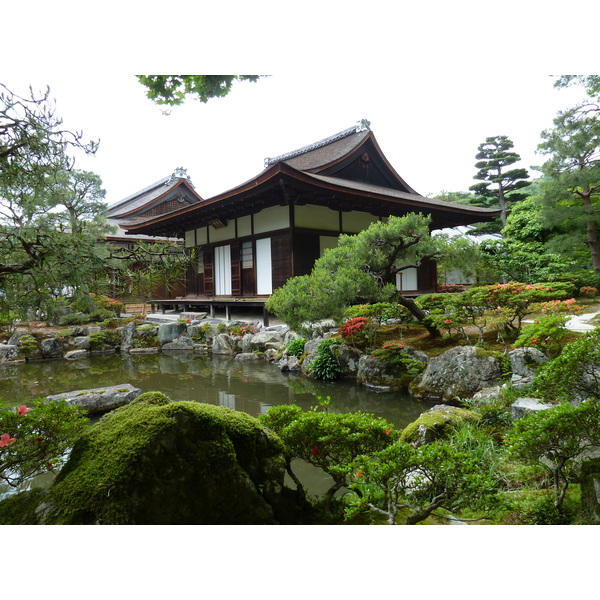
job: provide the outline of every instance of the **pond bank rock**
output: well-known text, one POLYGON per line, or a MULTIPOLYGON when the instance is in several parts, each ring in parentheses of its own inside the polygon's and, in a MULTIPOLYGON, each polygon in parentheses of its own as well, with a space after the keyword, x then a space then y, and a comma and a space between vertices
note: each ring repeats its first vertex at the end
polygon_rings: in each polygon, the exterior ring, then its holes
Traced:
MULTIPOLYGON (((362 355, 358 361, 357 378, 357 382, 369 388, 379 391, 388 391, 405 390, 414 378, 414 375, 409 374, 406 364, 392 364, 378 359, 369 355, 362 355)), ((403 349, 407 359, 418 361, 425 367, 429 359, 426 354, 408 346, 403 349)))
POLYGON ((439 356, 430 359, 424 372, 409 385, 409 393, 416 398, 450 403, 456 398, 470 398, 477 392, 487 387, 492 387, 498 384, 502 374, 501 361, 494 354, 472 346, 461 346, 450 349, 439 356))
POLYGON ((82 390, 47 396, 45 401, 50 402, 64 399, 68 405, 80 405, 82 409, 86 410, 89 415, 103 413, 107 412, 131 402, 141 394, 142 390, 129 384, 122 384, 108 387, 82 390))

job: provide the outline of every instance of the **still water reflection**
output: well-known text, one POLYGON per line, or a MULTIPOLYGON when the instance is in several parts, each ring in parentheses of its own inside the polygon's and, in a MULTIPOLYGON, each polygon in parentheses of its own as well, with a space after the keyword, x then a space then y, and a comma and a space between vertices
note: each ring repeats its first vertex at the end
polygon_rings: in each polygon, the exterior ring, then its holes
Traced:
POLYGON ((313 381, 301 376, 280 372, 275 365, 263 361, 239 362, 232 358, 215 355, 201 356, 185 353, 163 353, 155 355, 117 355, 95 356, 75 361, 32 361, 24 365, 0 366, 0 394, 5 406, 15 406, 29 402, 34 398, 76 390, 129 383, 145 391, 161 391, 174 401, 189 400, 224 406, 256 416, 265 412, 272 406, 284 404, 297 404, 306 410, 317 405, 318 397, 332 397, 330 410, 337 412, 354 412, 360 410, 373 413, 390 421, 398 427, 404 427, 432 405, 397 393, 379 393, 368 390, 352 381, 334 382, 313 381))
MULTIPOLYGON (((163 353, 153 355, 118 355, 96 356, 75 361, 33 361, 22 365, 0 366, 0 398, 4 401, 3 406, 17 406, 36 398, 64 392, 129 383, 143 391, 161 391, 174 401, 188 400, 224 406, 256 416, 266 412, 270 407, 285 404, 295 404, 306 410, 317 405, 319 397, 331 397, 330 410, 337 413, 361 411, 373 413, 402 429, 434 404, 419 401, 398 393, 379 393, 368 390, 352 381, 326 382, 309 380, 305 377, 282 372, 274 365, 263 361, 239 362, 232 358, 215 355, 201 356, 185 353, 163 353)), ((330 477, 320 470, 297 461, 294 468, 309 493, 317 495, 323 494, 331 484, 330 477)), ((0 500, 15 492, 37 486, 47 487, 55 476, 50 472, 24 484, 16 490, 0 484, 0 500)))

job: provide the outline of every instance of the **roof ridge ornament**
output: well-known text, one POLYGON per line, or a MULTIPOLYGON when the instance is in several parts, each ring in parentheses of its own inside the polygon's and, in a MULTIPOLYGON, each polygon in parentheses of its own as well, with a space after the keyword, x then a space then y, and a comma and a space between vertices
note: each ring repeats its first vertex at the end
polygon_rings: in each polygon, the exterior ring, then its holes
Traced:
POLYGON ((353 126, 307 146, 301 148, 281 155, 273 158, 268 157, 264 159, 264 166, 267 167, 280 161, 287 160, 306 153, 320 148, 356 133, 359 133, 363 131, 370 131, 370 123, 367 119, 362 119, 353 126))
POLYGON ((182 167, 177 167, 171 175, 165 182, 167 186, 171 185, 180 179, 185 179, 193 188, 195 187, 192 182, 190 177, 187 173, 187 169, 182 167))

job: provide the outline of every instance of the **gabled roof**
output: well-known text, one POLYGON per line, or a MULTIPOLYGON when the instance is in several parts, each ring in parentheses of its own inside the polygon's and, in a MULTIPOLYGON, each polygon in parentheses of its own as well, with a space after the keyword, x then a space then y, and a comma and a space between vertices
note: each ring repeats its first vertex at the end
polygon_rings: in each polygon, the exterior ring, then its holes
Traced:
POLYGON ((432 215, 432 229, 489 221, 501 211, 435 200, 421 196, 400 177, 383 154, 367 122, 363 120, 352 127, 312 144, 276 157, 265 159, 265 169, 248 181, 196 205, 187 206, 164 215, 137 214, 130 217, 124 225, 128 232, 176 236, 182 237, 184 230, 207 225, 213 219, 225 220, 250 214, 266 207, 285 203, 321 205, 344 211, 364 211, 383 217, 394 215, 401 216, 409 212, 421 212, 432 215))
POLYGON ((138 216, 154 208, 156 213, 156 207, 176 198, 187 204, 195 204, 203 200, 196 192, 186 169, 179 167, 172 174, 112 205, 108 209, 107 218, 112 219, 135 215, 138 216))
POLYGON ((108 211, 106 217, 110 224, 118 228, 115 234, 107 236, 108 241, 136 239, 145 240, 155 239, 157 235, 150 235, 126 233, 124 223, 130 220, 140 219, 145 220, 152 216, 161 215, 178 210, 184 206, 192 206, 204 201, 196 192, 186 169, 181 167, 174 170, 172 174, 108 207, 108 211))

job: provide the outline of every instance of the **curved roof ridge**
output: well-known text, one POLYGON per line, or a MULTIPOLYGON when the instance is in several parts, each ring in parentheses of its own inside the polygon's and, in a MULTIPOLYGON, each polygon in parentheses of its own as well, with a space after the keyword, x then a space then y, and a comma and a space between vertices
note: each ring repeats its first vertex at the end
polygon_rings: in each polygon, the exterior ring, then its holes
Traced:
POLYGON ((312 151, 332 143, 355 133, 368 130, 370 132, 370 123, 367 119, 362 119, 353 126, 323 139, 293 151, 271 158, 268 157, 264 159, 264 166, 267 167, 278 162, 284 161, 312 151))

